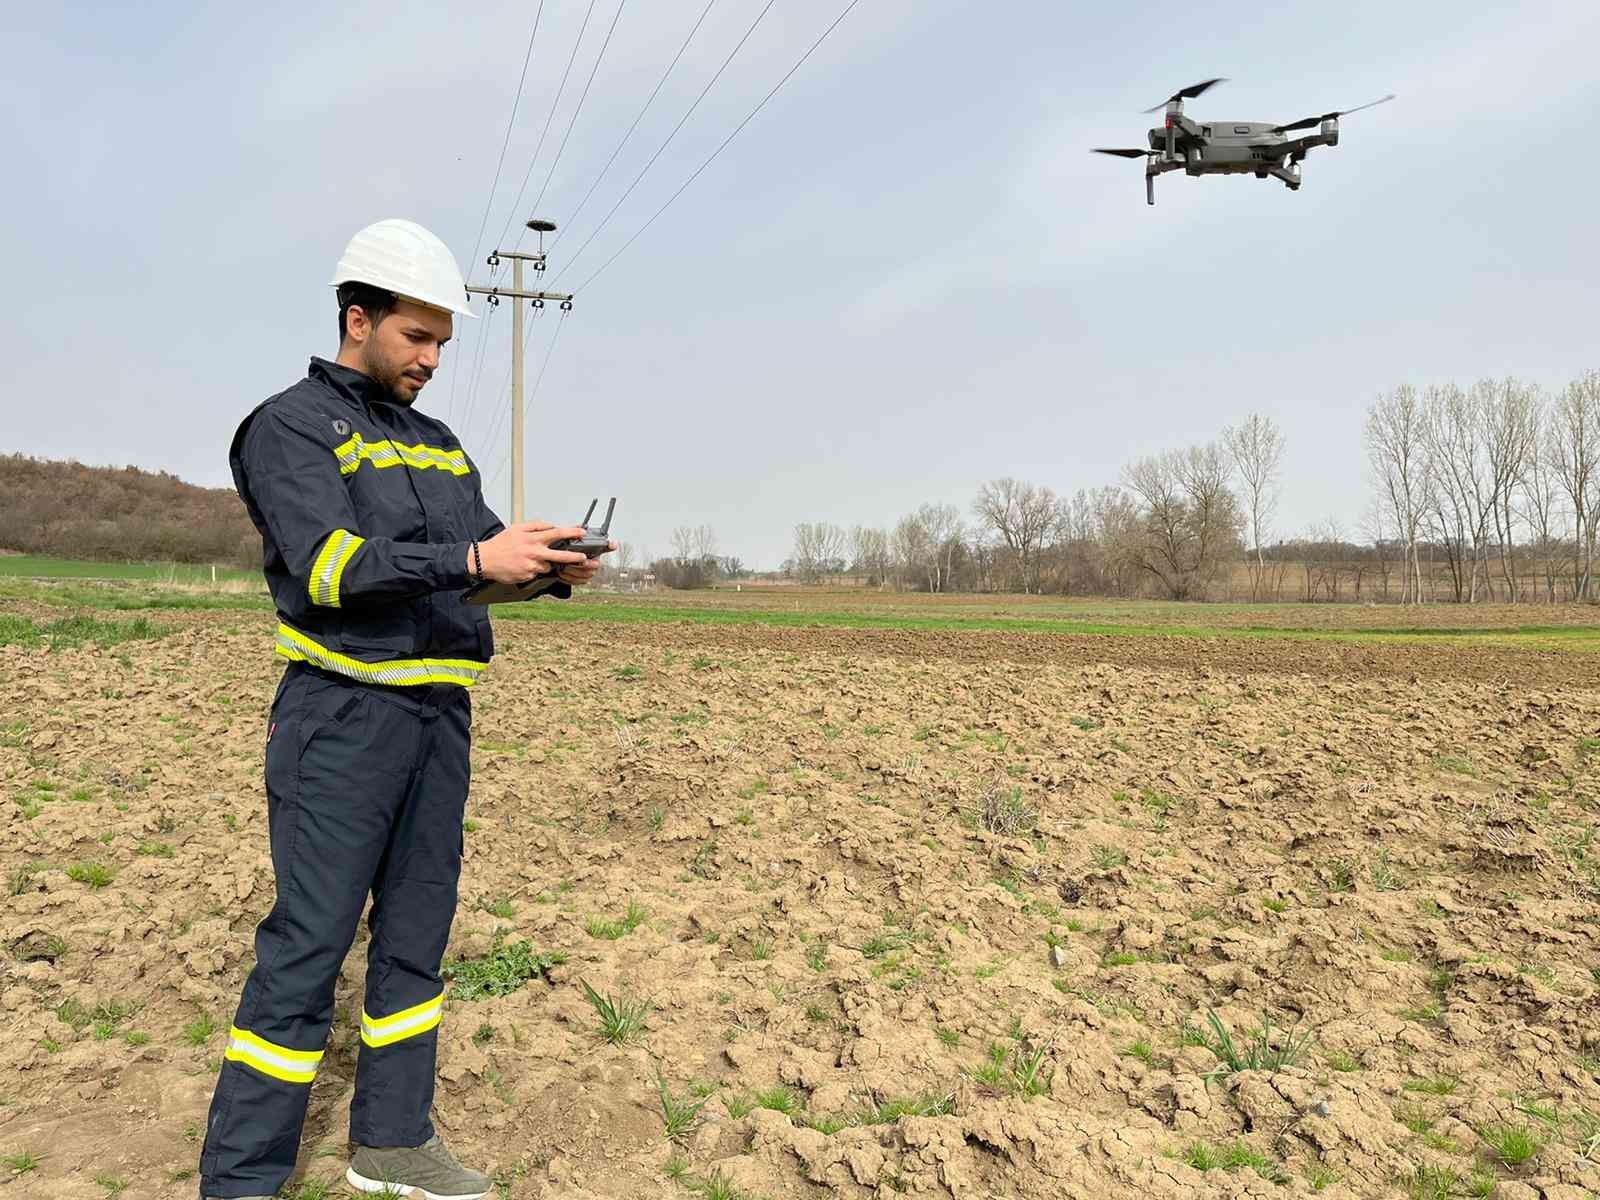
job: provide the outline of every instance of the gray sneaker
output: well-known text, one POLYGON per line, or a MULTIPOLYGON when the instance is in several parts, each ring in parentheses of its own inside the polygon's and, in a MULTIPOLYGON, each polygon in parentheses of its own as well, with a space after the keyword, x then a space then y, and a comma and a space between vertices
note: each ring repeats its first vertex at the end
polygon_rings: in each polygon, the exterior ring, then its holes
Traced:
POLYGON ((346 1177, 348 1183, 363 1192, 407 1196, 419 1193, 423 1200, 479 1200, 488 1193, 491 1183, 490 1177, 460 1165, 436 1134, 420 1147, 376 1148, 357 1145, 346 1177))

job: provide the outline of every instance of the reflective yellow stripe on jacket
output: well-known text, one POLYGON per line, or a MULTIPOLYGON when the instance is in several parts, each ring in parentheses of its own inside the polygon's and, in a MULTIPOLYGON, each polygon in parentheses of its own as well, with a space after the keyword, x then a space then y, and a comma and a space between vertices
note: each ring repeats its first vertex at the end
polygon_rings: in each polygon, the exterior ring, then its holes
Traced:
POLYGON ((363 1009, 361 1016, 361 1038, 368 1047, 380 1047, 421 1034, 437 1026, 441 1021, 444 995, 442 991, 437 997, 384 1018, 373 1018, 363 1009))
POLYGON ((273 1078, 293 1083, 311 1083, 323 1055, 323 1051, 299 1051, 273 1043, 251 1032, 234 1026, 230 1028, 230 1040, 224 1054, 225 1059, 239 1062, 273 1078))
POLYGON ((351 558, 364 542, 363 538, 343 529, 337 529, 328 535, 313 565, 308 582, 308 589, 312 603, 333 607, 340 607, 339 588, 343 573, 351 558))
POLYGON ((472 686, 487 667, 487 663, 462 659, 398 659, 369 663, 328 649, 304 633, 280 622, 277 628, 275 653, 292 661, 308 662, 316 666, 363 682, 401 686, 439 683, 472 686))
POLYGON ((459 475, 470 474, 464 451, 460 448, 449 450, 420 444, 409 446, 386 439, 368 442, 357 432, 334 450, 341 474, 348 475, 357 471, 364 460, 377 469, 405 465, 420 469, 433 468, 459 475))

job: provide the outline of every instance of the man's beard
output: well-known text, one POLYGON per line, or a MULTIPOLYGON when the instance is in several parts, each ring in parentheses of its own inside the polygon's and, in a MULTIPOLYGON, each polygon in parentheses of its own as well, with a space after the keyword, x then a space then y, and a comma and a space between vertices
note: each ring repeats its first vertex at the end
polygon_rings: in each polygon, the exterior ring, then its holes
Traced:
POLYGON ((370 344, 363 350, 363 372, 382 386, 394 403, 404 406, 411 406, 417 393, 411 389, 415 383, 404 378, 407 369, 384 358, 376 346, 370 344))

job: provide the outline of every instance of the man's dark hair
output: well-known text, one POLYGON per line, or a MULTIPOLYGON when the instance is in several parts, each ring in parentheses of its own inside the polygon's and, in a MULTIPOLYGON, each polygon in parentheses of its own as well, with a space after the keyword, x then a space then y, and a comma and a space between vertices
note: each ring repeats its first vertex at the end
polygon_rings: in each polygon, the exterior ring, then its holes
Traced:
POLYGON ((397 307, 398 297, 390 291, 359 282, 347 282, 339 286, 336 294, 339 307, 339 338, 341 345, 347 335, 346 317, 350 307, 357 306, 363 310, 374 328, 397 307))

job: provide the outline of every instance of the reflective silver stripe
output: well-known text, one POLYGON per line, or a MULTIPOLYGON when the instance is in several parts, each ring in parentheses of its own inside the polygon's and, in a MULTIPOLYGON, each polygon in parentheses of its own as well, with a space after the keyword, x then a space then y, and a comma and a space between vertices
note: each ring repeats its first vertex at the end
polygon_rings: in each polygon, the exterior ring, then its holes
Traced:
POLYGON ((330 650, 302 632, 280 622, 276 637, 276 653, 293 661, 310 662, 322 668, 363 682, 403 686, 442 683, 472 686, 488 665, 480 661, 459 659, 402 659, 370 663, 330 650))
POLYGON ((426 1032, 441 1023, 444 994, 386 1018, 372 1018, 363 1009, 361 1033, 362 1040, 369 1046, 378 1047, 426 1032))
POLYGON ((224 1059, 243 1063, 274 1078, 293 1083, 311 1083, 323 1055, 322 1051, 299 1051, 273 1043, 247 1030, 236 1027, 230 1027, 230 1039, 224 1053, 224 1059))
POLYGON ((423 444, 408 446, 385 439, 369 443, 359 434, 355 434, 334 449, 341 474, 351 474, 358 470, 363 460, 369 462, 376 468, 392 467, 404 464, 421 469, 430 468, 445 470, 457 475, 465 475, 471 472, 463 450, 459 448, 448 450, 423 444))
POLYGON ((309 584, 310 595, 313 602, 320 605, 336 607, 340 604, 338 584, 349 558, 364 540, 343 529, 336 529, 325 539, 324 544, 314 563, 309 584))

